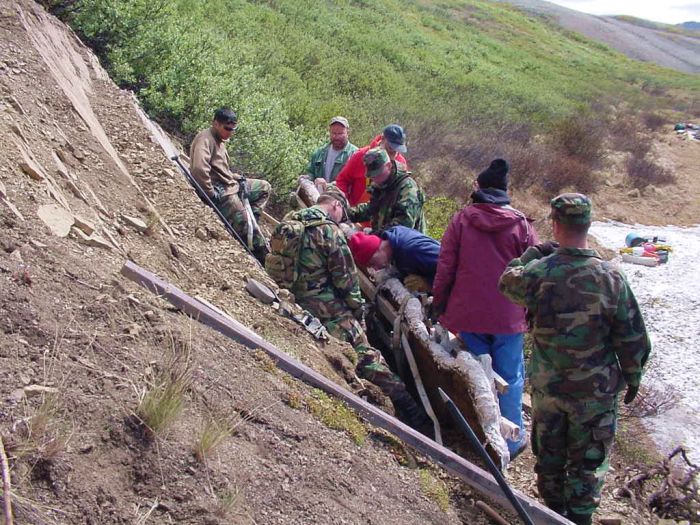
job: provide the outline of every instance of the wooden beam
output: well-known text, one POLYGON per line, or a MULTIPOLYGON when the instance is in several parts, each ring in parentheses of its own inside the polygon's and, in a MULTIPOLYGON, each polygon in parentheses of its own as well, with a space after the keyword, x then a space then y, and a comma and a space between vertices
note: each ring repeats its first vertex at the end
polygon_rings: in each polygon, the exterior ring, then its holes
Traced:
MULTIPOLYGON (((510 504, 495 480, 490 474, 408 426, 286 354, 258 335, 233 319, 228 319, 212 309, 187 295, 178 288, 128 260, 121 269, 122 275, 167 300, 186 314, 243 345, 253 349, 262 349, 275 361, 278 367, 293 376, 336 397, 358 412, 369 423, 388 431, 419 452, 427 456, 466 483, 477 492, 506 508, 510 508, 510 504)), ((537 524, 556 525, 572 525, 569 521, 529 497, 514 490, 516 496, 537 524)))

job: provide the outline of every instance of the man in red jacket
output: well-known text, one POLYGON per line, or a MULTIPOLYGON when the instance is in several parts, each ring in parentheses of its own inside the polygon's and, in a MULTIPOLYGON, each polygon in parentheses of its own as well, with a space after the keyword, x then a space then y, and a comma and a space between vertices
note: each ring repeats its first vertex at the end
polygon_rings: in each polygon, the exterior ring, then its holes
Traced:
POLYGON ((499 394, 499 403, 502 415, 520 427, 520 441, 506 441, 512 459, 527 446, 521 408, 524 381, 523 340, 527 328, 524 308, 515 305, 498 292, 498 280, 509 262, 522 254, 529 247, 538 243, 536 232, 524 214, 511 207, 507 189, 508 163, 502 159, 496 159, 478 175, 471 198, 472 202, 453 217, 441 241, 441 248, 433 290, 434 312, 444 312, 440 318, 441 324, 454 333, 458 333, 471 353, 475 355, 490 354, 494 371, 508 382, 509 388, 505 394, 499 394))
POLYGON ((370 200, 367 188, 366 166, 363 161, 364 155, 371 149, 381 146, 386 150, 391 160, 404 165, 399 169, 407 170, 406 161, 402 154, 406 152, 406 135, 402 127, 396 124, 391 124, 386 127, 381 135, 377 135, 369 145, 359 149, 351 156, 337 176, 336 181, 336 186, 345 193, 351 207, 370 200))

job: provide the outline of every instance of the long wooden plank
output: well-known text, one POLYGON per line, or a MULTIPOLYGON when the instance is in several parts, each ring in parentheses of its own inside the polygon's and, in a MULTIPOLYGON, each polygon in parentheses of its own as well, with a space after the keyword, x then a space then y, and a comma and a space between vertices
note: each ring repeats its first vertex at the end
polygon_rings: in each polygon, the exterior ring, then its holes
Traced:
MULTIPOLYGON (((128 260, 121 269, 122 275, 167 300, 186 314, 241 344, 253 349, 262 349, 275 361, 278 367, 293 376, 338 398, 354 409, 371 424, 389 431, 407 444, 428 457, 462 480, 479 493, 506 508, 511 508, 494 478, 487 472, 411 428, 392 416, 372 405, 286 354, 273 345, 233 319, 227 318, 184 293, 178 288, 128 260)), ((515 491, 517 497, 536 523, 546 525, 572 525, 569 521, 527 496, 515 491)))

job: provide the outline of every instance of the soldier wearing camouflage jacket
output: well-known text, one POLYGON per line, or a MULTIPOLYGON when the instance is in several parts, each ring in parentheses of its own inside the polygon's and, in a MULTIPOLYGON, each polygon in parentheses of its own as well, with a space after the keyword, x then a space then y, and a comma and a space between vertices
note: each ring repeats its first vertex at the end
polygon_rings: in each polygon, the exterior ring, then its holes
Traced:
POLYGON ((305 223, 326 221, 319 226, 307 228, 301 244, 299 258, 299 277, 291 290, 300 305, 311 312, 323 322, 346 314, 351 315, 363 305, 356 268, 349 248, 344 235, 337 224, 330 219, 327 213, 320 205, 293 212, 289 217, 305 223))
POLYGON ((563 194, 552 200, 552 222, 555 238, 562 244, 544 243, 530 248, 519 258, 510 263, 500 280, 499 289, 512 301, 527 308, 534 344, 528 370, 533 392, 532 400, 533 416, 532 448, 537 460, 536 467, 539 492, 547 505, 577 524, 589 524, 598 505, 616 427, 617 394, 626 387, 625 403, 630 403, 636 395, 651 348, 640 309, 623 273, 614 264, 602 260, 596 251, 588 248, 585 236, 590 225, 591 201, 580 194, 563 194))
POLYGON ((355 222, 362 222, 370 220, 373 233, 378 234, 394 226, 402 225, 425 234, 426 226, 423 210, 425 199, 424 193, 407 171, 405 171, 405 165, 390 160, 386 151, 382 148, 376 148, 368 151, 364 157, 364 162, 367 167, 367 175, 372 181, 372 185, 369 189, 370 202, 360 204, 349 211, 349 218, 355 222))
POLYGON ((418 426, 423 422, 421 417, 427 418, 417 407, 401 380, 388 368, 380 352, 370 346, 361 324, 363 299, 360 291, 357 270, 344 234, 337 223, 346 216, 347 202, 343 193, 331 186, 320 196, 317 205, 288 214, 283 221, 298 220, 308 225, 304 230, 299 250, 297 278, 291 288, 298 304, 318 318, 331 335, 352 345, 357 353, 356 372, 358 376, 375 384, 391 399, 397 411, 406 417, 409 423, 418 426))

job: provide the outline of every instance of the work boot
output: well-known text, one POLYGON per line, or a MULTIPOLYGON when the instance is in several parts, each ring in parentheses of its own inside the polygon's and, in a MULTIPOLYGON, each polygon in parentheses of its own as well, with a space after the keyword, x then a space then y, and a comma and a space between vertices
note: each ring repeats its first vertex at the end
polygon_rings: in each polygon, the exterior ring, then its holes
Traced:
POLYGON ((418 405, 410 394, 405 389, 394 394, 391 398, 398 417, 405 423, 426 436, 433 438, 434 429, 432 420, 428 416, 422 406, 418 405))
POLYGON ((566 517, 571 521, 577 525, 592 525, 592 514, 581 514, 568 511, 566 517))
POLYGON ((264 268, 265 265, 265 260, 266 256, 269 252, 267 248, 264 246, 258 246, 252 250, 252 253, 257 260, 261 263, 264 268))

